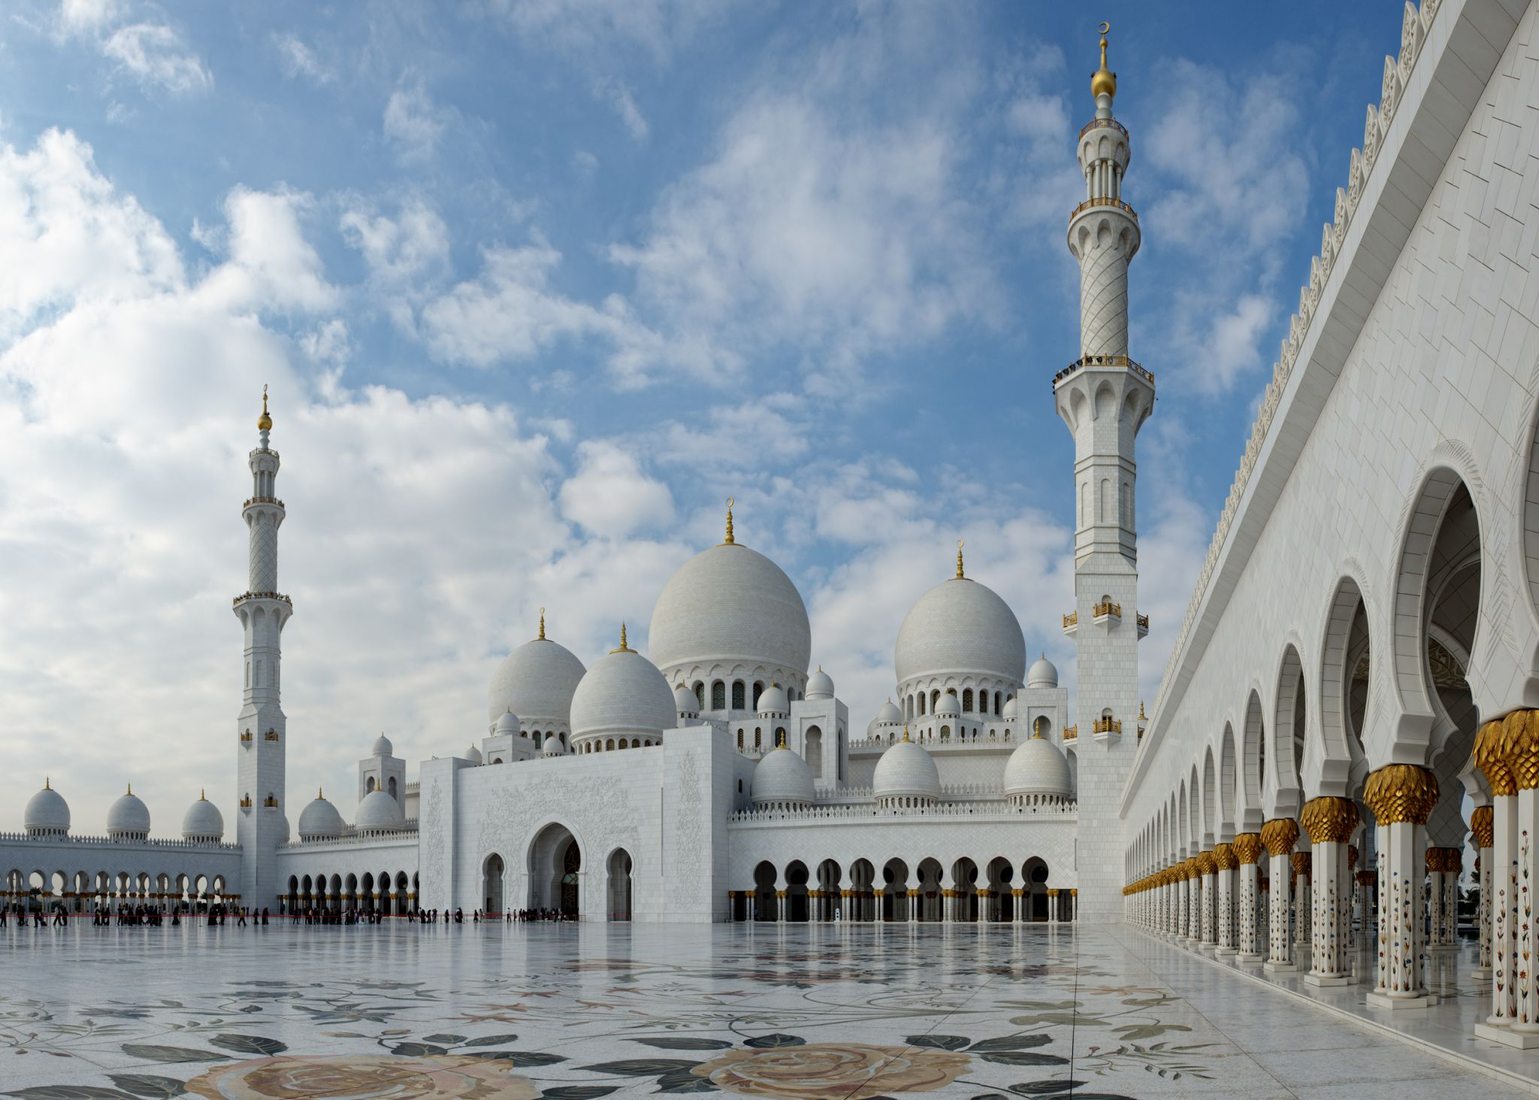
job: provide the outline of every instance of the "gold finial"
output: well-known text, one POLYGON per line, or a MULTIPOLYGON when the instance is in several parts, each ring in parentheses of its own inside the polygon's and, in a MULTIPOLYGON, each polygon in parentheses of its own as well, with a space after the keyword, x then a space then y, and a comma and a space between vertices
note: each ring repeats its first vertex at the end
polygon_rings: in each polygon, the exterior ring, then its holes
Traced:
POLYGON ((1138 718, 1142 721, 1147 721, 1147 716, 1145 712, 1145 705, 1143 701, 1140 701, 1140 708, 1138 718))
POLYGON ((909 728, 906 722, 903 728, 902 742, 910 742, 910 737, 909 728))
POLYGON ((726 500, 726 519, 724 544, 731 545, 735 544, 733 517, 734 498, 729 496, 726 500))
POLYGON ((127 783, 127 794, 132 796, 132 791, 131 782, 127 783))
POLYGON ((610 651, 611 653, 632 652, 628 646, 627 633, 627 626, 623 621, 620 630, 620 643, 618 648, 610 651))
POLYGON ((272 420, 268 408, 268 387, 264 383, 263 392, 263 410, 257 426, 262 431, 270 431, 272 427, 272 420))
POLYGON ((546 640, 545 627, 545 609, 542 605, 539 610, 539 621, 538 640, 546 640))
POLYGON ((963 550, 964 544, 964 540, 960 538, 957 541, 956 570, 955 575, 956 579, 965 579, 963 550))
POLYGON ((317 799, 320 800, 324 798, 323 791, 323 787, 318 786, 318 790, 317 799))
POLYGON ((1091 90, 1093 97, 1099 98, 1103 93, 1110 98, 1115 96, 1117 87, 1115 74, 1107 68, 1107 55, 1109 22, 1103 21, 1100 25, 1100 67, 1092 76, 1091 90))
POLYGON ((49 777, 45 777, 45 789, 51 789, 51 780, 49 777))
POLYGON ((783 749, 787 748, 784 730, 777 733, 777 749, 783 749))
POLYGON ((207 801, 206 796, 206 788, 200 788, 200 801, 207 801))

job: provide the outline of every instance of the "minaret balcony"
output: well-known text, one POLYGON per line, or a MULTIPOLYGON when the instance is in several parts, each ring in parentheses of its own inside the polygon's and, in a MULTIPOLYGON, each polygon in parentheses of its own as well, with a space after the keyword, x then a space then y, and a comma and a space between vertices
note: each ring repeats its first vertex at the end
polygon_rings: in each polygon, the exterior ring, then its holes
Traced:
POLYGON ((1105 716, 1094 721, 1092 733, 1098 740, 1114 735, 1120 736, 1122 732, 1122 724, 1120 720, 1109 716, 1105 716))
POLYGON ((1155 382, 1155 375, 1125 355, 1087 355, 1073 362, 1055 375, 1053 382, 1055 389, 1062 382, 1072 377, 1080 371, 1089 368, 1114 368, 1128 370, 1151 385, 1155 382))
POLYGON ((1144 638, 1149 633, 1149 615, 1141 613, 1136 615, 1137 634, 1140 639, 1144 638))
POLYGON ((1078 620, 1078 612, 1076 611, 1062 616, 1062 630, 1065 635, 1073 636, 1077 630, 1078 620))
POLYGON ((1070 215, 1070 222, 1086 211, 1097 208, 1113 208, 1128 216, 1135 224, 1139 221, 1137 213, 1131 205, 1121 199, 1099 196, 1087 199, 1076 206, 1070 215))
POLYGON ((1125 126, 1112 117, 1105 118, 1094 118, 1080 129, 1078 137, 1082 138, 1093 130, 1103 128, 1113 129, 1118 132, 1125 138, 1129 138, 1129 133, 1125 126))
POLYGON ((1122 614, 1122 610, 1120 604, 1108 600, 1094 604, 1092 609, 1093 621, 1099 624, 1107 624, 1113 619, 1120 621, 1122 614))
POLYGON ((1064 728, 1062 732, 1062 740, 1066 742, 1077 741, 1077 725, 1072 725, 1064 728))
POLYGON ((258 592, 248 591, 232 599, 232 606, 238 606, 242 603, 249 600, 276 600, 291 606, 292 602, 288 595, 276 592, 258 592))
POLYGON ((273 496, 254 496, 247 499, 243 504, 243 509, 248 508, 254 505, 274 505, 280 508, 285 508, 284 502, 280 499, 273 496))
POLYGON ((241 733, 239 739, 242 746, 249 749, 255 740, 251 730, 247 729, 241 733))

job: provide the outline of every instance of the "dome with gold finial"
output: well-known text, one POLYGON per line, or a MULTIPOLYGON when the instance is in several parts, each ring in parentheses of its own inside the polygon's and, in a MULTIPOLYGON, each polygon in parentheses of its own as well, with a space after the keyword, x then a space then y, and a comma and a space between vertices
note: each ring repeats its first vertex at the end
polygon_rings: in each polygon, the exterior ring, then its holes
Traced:
POLYGON ((45 779, 45 786, 27 802, 24 812, 24 828, 30 836, 66 835, 70 829, 71 817, 69 807, 61 795, 51 787, 51 782, 45 779))
POLYGON ((257 425, 260 431, 270 431, 273 424, 268 407, 268 388, 264 383, 262 402, 263 400, 263 409, 257 425))
POLYGON ((991 589, 966 576, 959 547, 956 575, 929 590, 914 604, 900 626, 895 653, 896 674, 901 686, 919 677, 977 675, 1001 679, 1014 686, 1022 682, 1025 670, 1025 643, 1019 622, 1007 603, 991 589))
POLYGON ((659 670, 648 660, 622 641, 622 645, 594 663, 578 684, 570 704, 571 746, 574 750, 587 741, 602 741, 605 748, 611 742, 642 740, 656 740, 664 730, 676 727, 677 717, 673 692, 659 670))
POLYGON ((224 831, 224 824, 222 815, 217 806, 206 798, 206 791, 200 791, 200 798, 191 805, 183 818, 182 827, 183 840, 211 843, 221 841, 224 831))
POLYGON ((552 728, 569 731, 571 701, 577 686, 586 672, 585 666, 570 650, 546 637, 544 608, 540 608, 538 636, 515 649, 497 668, 490 685, 488 703, 488 723, 495 723, 503 713, 513 712, 530 730, 552 728))
POLYGON ((1116 74, 1107 68, 1107 56, 1109 23, 1103 21, 1101 25, 1100 50, 1100 65, 1092 77, 1091 87, 1092 95, 1098 99, 1103 95, 1114 98, 1117 90, 1116 74))

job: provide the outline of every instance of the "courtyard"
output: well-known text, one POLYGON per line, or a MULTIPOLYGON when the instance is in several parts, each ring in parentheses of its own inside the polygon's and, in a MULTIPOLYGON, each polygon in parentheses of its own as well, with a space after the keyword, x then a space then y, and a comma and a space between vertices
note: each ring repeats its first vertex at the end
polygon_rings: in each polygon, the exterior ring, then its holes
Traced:
POLYGON ((693 1093, 858 1100, 921 1095, 948 1098, 1226 1096, 1265 1097, 1443 1097, 1473 1087, 1490 1096, 1520 1095, 1521 1089, 1377 1031, 1353 1025, 1137 932, 1067 926, 502 924, 431 926, 389 920, 381 926, 137 927, 6 928, 1 932, 0 1091, 29 1100, 121 1100, 189 1095, 257 1100, 319 1096, 581 1100, 598 1097, 693 1093))

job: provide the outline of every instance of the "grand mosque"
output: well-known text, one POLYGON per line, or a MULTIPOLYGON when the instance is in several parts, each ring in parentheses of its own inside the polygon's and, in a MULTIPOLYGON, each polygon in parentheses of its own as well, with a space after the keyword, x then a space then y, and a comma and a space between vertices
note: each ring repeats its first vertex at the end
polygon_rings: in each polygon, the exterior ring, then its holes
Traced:
POLYGON ((1539 933, 1524 907, 1539 857, 1539 485, 1539 157, 1539 5, 1529 0, 1425 0, 1405 6, 1402 34, 1304 286, 1155 699, 1146 714, 1138 693, 1138 651, 1150 621, 1139 609, 1135 439, 1154 408, 1155 376, 1129 356, 1128 269, 1141 244, 1140 218, 1123 194, 1131 137, 1113 111, 1118 82, 1102 51, 1090 84, 1095 110, 1075 139, 1085 192, 1067 218, 1067 245, 1080 267, 1080 348, 1051 379, 1054 407, 1073 437, 1075 606, 1052 623, 1075 642, 1075 698, 1045 658, 1029 662, 1018 612, 967 568, 962 546, 904 618, 895 641, 892 696, 873 715, 852 717, 838 695, 836 654, 818 666, 805 602, 784 570, 738 538, 729 501, 720 542, 684 561, 659 594, 643 654, 619 626, 610 651, 578 657, 540 626, 494 672, 483 730, 412 768, 381 735, 358 764, 356 798, 338 806, 286 768, 288 731, 280 697, 281 636, 294 608, 278 586, 279 464, 265 397, 242 515, 250 534, 248 582, 232 607, 243 631, 242 703, 231 732, 234 822, 204 797, 187 809, 178 838, 152 835, 150 810, 129 789, 111 808, 105 837, 72 834, 66 779, 31 796, 22 833, 0 836, 0 884, 11 897, 79 910, 127 900, 218 899, 269 909, 554 910, 592 922, 1114 922, 1279 981, 1322 990, 1372 981, 1371 1010, 1427 1009, 1440 999, 1430 980, 1456 952, 1460 886, 1478 884, 1471 971, 1490 1010, 1454 1026, 1511 1048, 1539 1046, 1539 933))

